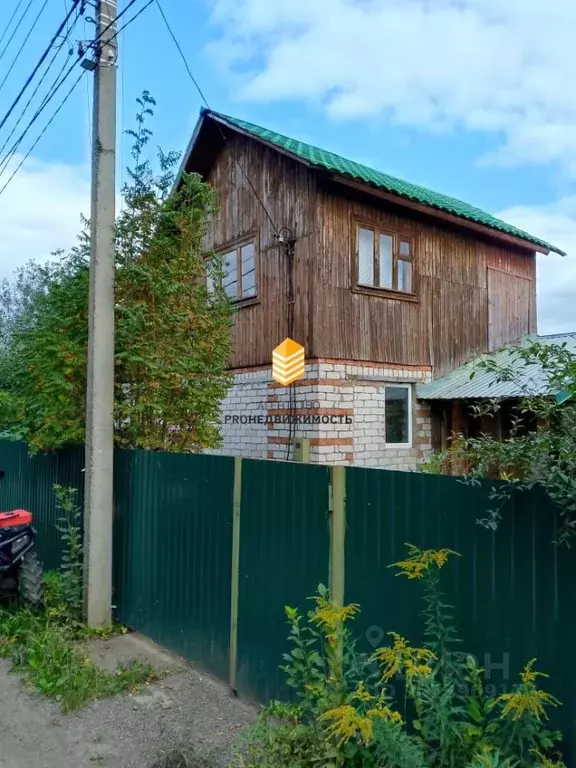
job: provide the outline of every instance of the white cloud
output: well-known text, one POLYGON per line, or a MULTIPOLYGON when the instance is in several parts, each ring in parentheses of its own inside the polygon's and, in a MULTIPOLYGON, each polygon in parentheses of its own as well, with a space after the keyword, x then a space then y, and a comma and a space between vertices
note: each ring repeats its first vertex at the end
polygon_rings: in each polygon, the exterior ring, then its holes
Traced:
POLYGON ((30 260, 45 261, 55 249, 67 249, 73 244, 81 228, 80 213, 89 214, 89 172, 87 168, 61 164, 51 164, 29 159, 0 197, 0 279, 11 276, 16 268, 30 260))
POLYGON ((552 204, 538 207, 522 206, 513 207, 498 214, 500 218, 552 243, 568 253, 566 258, 553 253, 546 256, 539 255, 537 265, 538 323, 540 333, 576 332, 576 262, 569 254, 576 254, 576 196, 570 196, 552 204))
POLYGON ((493 132, 502 138, 501 148, 486 159, 504 164, 561 162, 564 169, 576 176, 576 49, 573 38, 576 27, 576 2, 570 0, 323 0, 213 0, 213 21, 219 31, 218 58, 244 74, 236 81, 241 97, 257 100, 304 99, 323 104, 330 114, 343 118, 384 116, 397 123, 427 128, 455 128, 493 132))

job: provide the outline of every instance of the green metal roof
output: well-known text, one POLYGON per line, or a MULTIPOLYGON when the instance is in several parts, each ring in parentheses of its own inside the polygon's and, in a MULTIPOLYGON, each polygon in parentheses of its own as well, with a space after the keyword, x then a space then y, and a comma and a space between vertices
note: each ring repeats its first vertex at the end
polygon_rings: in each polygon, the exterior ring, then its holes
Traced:
POLYGON ((203 115, 209 115, 260 140, 275 146, 316 167, 358 180, 432 208, 438 209, 532 243, 536 246, 562 255, 566 255, 562 250, 475 207, 451 197, 399 179, 356 162, 243 120, 208 110, 203 110, 203 115))
MULTIPOLYGON (((493 353, 480 356, 459 367, 443 377, 417 386, 417 397, 427 400, 438 400, 496 398, 511 398, 532 395, 552 394, 546 373, 539 364, 527 364, 514 353, 516 347, 512 345, 501 348, 493 353), (516 374, 513 380, 499 380, 498 375, 492 370, 478 369, 478 362, 483 359, 495 360, 499 367, 511 367, 516 374)), ((576 356, 576 332, 551 335, 526 337, 521 344, 526 344, 536 340, 543 344, 563 347, 576 356)))

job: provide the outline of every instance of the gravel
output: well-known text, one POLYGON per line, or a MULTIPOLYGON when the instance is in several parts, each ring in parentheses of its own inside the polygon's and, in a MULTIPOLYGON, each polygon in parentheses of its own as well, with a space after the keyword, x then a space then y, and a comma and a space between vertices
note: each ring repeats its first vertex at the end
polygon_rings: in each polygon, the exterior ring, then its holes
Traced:
MULTIPOLYGON (((218 768, 226 766, 230 758, 233 744, 241 728, 255 718, 255 709, 248 703, 231 696, 227 688, 213 678, 181 662, 172 666, 172 671, 158 683, 146 686, 138 693, 92 703, 80 711, 67 715, 62 714, 57 704, 25 689, 18 676, 10 673, 8 663, 0 659, 0 768, 93 768, 96 764, 110 768, 151 768, 155 765, 179 765, 177 748, 183 745, 186 755, 193 753, 199 756, 198 764, 218 768), (173 760, 167 761, 162 757, 170 752, 173 760)), ((112 645, 99 652, 104 664, 119 650, 112 645)), ((182 759, 180 765, 194 766, 196 761, 182 759)), ((150 658, 150 654, 137 654, 150 658)))

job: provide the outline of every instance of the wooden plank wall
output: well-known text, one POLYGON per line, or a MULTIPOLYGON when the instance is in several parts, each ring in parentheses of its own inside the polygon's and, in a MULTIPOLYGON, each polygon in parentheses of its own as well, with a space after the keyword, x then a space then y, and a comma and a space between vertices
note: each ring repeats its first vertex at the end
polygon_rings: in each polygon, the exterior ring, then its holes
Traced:
MULTIPOLYGON (((313 307, 315 345, 322 357, 339 358, 433 366, 435 376, 442 375, 488 348, 489 290, 495 307, 504 305, 513 284, 520 283, 524 305, 516 304, 521 320, 511 325, 509 337, 517 337, 535 328, 535 304, 535 255, 505 248, 398 211, 385 202, 358 197, 343 188, 319 187, 316 200, 319 229, 317 254, 312 267, 316 273, 312 281, 323 286, 313 307), (353 270, 356 225, 358 220, 413 237, 415 246, 415 265, 418 302, 355 293, 349 289, 356 279, 353 270), (487 283, 488 267, 502 270, 505 280, 487 283)), ((500 323, 505 326, 509 319, 503 315, 500 323)))
POLYGON ((233 328, 232 368, 271 364, 272 349, 288 336, 287 290, 288 267, 284 248, 279 245, 272 225, 246 179, 248 175, 276 228, 288 227, 297 239, 294 261, 295 319, 294 339, 305 345, 308 356, 312 350, 312 314, 309 310, 310 303, 308 266, 313 256, 315 235, 314 223, 315 176, 304 166, 241 136, 236 136, 229 140, 217 159, 207 179, 215 189, 218 214, 214 217, 206 239, 206 247, 221 250, 238 238, 253 234, 257 237, 257 289, 259 302, 238 309, 233 328))
POLYGON ((270 364, 272 349, 287 336, 287 259, 274 234, 274 230, 236 161, 241 162, 277 227, 290 227, 297 239, 294 261, 295 307, 295 339, 305 345, 307 358, 317 357, 413 365, 432 365, 436 376, 442 375, 503 338, 506 343, 529 331, 535 331, 535 256, 527 252, 505 248, 394 207, 319 178, 311 169, 246 137, 232 137, 217 158, 207 179, 216 190, 219 213, 213 221, 205 244, 219 250, 238 238, 254 233, 257 237, 259 303, 239 309, 234 323, 231 368, 270 364), (413 237, 415 246, 416 302, 352 292, 356 225, 357 219, 413 237))
POLYGON ((489 316, 488 345, 489 350, 493 351, 529 333, 531 329, 532 282, 528 279, 495 269, 489 267, 487 271, 489 307, 488 312, 489 316))

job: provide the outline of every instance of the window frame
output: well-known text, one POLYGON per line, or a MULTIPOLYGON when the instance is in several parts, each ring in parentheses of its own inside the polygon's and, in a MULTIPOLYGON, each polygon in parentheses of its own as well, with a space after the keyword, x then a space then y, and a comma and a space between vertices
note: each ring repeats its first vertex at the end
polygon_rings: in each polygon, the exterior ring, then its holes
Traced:
POLYGON ((414 302, 419 301, 418 294, 418 278, 416 269, 415 246, 415 236, 383 227, 371 221, 353 218, 353 227, 352 291, 356 292, 414 302), (397 286, 398 274, 398 262, 405 261, 412 265, 412 291, 408 292, 396 289, 360 283, 359 278, 360 256, 359 250, 360 236, 360 229, 372 230, 374 247, 373 260, 373 276, 380 278, 380 235, 392 237, 392 284, 397 286), (400 253, 400 245, 403 241, 410 245, 410 258, 402 257, 400 253))
MULTIPOLYGON (((260 270, 259 259, 259 242, 258 233, 255 232, 250 234, 230 241, 213 249, 216 257, 223 258, 227 254, 236 250, 236 268, 238 289, 236 298, 229 297, 232 304, 238 307, 248 306, 260 302, 259 289, 260 270), (242 287, 242 260, 241 256, 242 248, 251 244, 254 246, 254 286, 255 290, 254 294, 245 297, 241 295, 242 287)), ((207 276, 204 282, 208 288, 207 276)))
POLYGON ((384 440, 386 448, 413 448, 413 388, 411 384, 402 382, 395 382, 391 381, 384 384, 383 390, 384 398, 384 440), (386 416, 386 388, 406 389, 408 392, 408 442, 404 443, 396 443, 388 442, 386 431, 387 431, 386 416))

